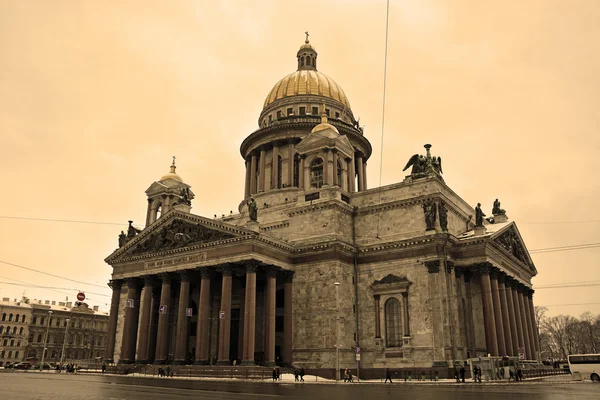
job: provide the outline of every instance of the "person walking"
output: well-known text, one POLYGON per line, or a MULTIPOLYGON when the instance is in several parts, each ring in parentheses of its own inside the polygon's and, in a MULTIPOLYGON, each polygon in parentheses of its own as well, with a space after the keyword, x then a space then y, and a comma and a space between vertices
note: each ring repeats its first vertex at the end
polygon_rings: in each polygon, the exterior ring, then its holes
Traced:
POLYGON ((107 364, 103 363, 102 368, 102 374, 104 374, 106 370, 106 365, 107 364))
POLYGON ((465 383, 465 375, 466 371, 464 367, 465 366, 461 366, 460 371, 459 369, 460 378, 462 383, 465 383))
POLYGON ((299 372, 297 368, 294 368, 294 372, 295 382, 298 382, 299 380, 299 372))
POLYGON ((171 376, 171 370, 170 366, 167 366, 166 371, 166 376, 167 378, 171 376))
POLYGON ((384 383, 387 383, 388 379, 392 384, 392 378, 391 373, 389 368, 386 368, 385 373, 385 379, 384 383))
POLYGON ((277 373, 276 368, 273 368, 272 375, 272 380, 275 381, 277 380, 277 373))
POLYGON ((303 382, 304 382, 303 376, 304 378, 305 372, 304 367, 301 367, 300 372, 300 381, 303 382))

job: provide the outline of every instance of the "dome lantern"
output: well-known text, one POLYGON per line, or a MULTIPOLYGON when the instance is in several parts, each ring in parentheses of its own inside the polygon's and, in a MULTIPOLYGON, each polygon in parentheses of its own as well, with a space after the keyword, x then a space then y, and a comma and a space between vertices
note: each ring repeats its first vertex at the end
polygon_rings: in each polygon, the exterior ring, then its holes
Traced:
POLYGON ((298 71, 303 70, 316 70, 316 61, 318 53, 316 51, 312 46, 309 41, 309 34, 307 30, 306 35, 305 44, 301 46, 297 53, 298 65, 298 71))

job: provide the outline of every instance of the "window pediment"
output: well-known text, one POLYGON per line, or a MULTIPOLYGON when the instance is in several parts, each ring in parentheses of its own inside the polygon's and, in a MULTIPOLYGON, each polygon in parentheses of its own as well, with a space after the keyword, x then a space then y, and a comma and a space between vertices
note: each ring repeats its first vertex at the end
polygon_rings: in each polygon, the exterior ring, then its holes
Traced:
POLYGON ((371 287, 375 295, 378 295, 392 293, 407 292, 409 287, 412 283, 405 277, 401 277, 391 274, 390 274, 379 280, 374 281, 371 287))

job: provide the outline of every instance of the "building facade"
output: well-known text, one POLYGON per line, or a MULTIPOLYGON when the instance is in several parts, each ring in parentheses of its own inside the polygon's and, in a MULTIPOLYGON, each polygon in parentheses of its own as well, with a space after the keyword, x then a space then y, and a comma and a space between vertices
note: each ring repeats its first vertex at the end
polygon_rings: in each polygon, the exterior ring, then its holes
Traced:
POLYGON ((28 343, 29 333, 29 326, 31 319, 32 311, 28 304, 22 301, 11 301, 10 298, 3 298, 0 304, 0 367, 22 361, 24 359, 28 343))
POLYGON ((317 69, 317 52, 307 40, 297 53, 297 71, 280 80, 269 93, 258 121, 260 127, 243 141, 240 151, 246 166, 244 197, 238 213, 213 219, 191 214, 192 191, 171 165, 171 172, 149 186, 145 229, 133 228, 119 237, 119 248, 104 260, 114 268, 110 284, 113 290, 107 342, 107 358, 119 363, 213 363, 228 365, 237 359, 244 365, 292 364, 299 367, 335 369, 337 349, 340 355, 340 368, 354 367, 359 357, 362 369, 379 368, 451 367, 457 362, 483 355, 508 355, 534 359, 539 351, 532 299, 531 279, 537 272, 515 224, 495 201, 493 216, 486 220, 480 208, 469 205, 443 182, 441 157, 432 156, 429 144, 424 155, 407 156, 410 172, 402 182, 378 188, 368 189, 366 169, 372 150, 340 86, 317 69))

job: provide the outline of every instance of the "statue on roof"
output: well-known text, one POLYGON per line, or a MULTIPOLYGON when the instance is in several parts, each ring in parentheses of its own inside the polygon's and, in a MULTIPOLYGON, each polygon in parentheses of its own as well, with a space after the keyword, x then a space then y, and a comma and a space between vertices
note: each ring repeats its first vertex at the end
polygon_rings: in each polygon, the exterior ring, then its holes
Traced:
POLYGON ((431 157, 430 151, 431 145, 426 143, 425 147, 426 151, 426 155, 414 154, 409 160, 403 171, 407 170, 408 168, 412 166, 410 177, 414 179, 426 177, 432 175, 437 175, 441 180, 442 168, 442 162, 441 157, 431 157))
POLYGON ((131 220, 130 219, 128 229, 127 238, 128 240, 134 237, 139 233, 141 232, 141 229, 136 228, 132 226, 133 221, 131 220))
POLYGON ((493 202, 493 206, 492 213, 494 215, 505 215, 506 213, 507 212, 503 209, 501 209, 501 205, 499 200, 497 199, 493 202))
POLYGON ((487 216, 482 212, 481 205, 482 204, 478 203, 475 209, 476 218, 476 222, 475 226, 480 227, 478 226, 483 226, 483 217, 487 216))
POLYGON ((126 240, 126 236, 124 232, 125 231, 121 231, 121 234, 120 232, 118 241, 119 245, 119 248, 123 246, 125 244, 126 240))
POLYGON ((180 198, 178 202, 178 203, 185 204, 191 206, 191 199, 192 199, 189 188, 187 187, 182 187, 180 193, 180 198))
POLYGON ((253 197, 249 198, 247 202, 249 215, 250 221, 252 221, 256 222, 257 221, 258 207, 253 197))
POLYGON ((448 220, 447 216, 448 212, 443 202, 440 202, 439 206, 438 206, 440 226, 443 232, 447 232, 448 230, 448 220))

